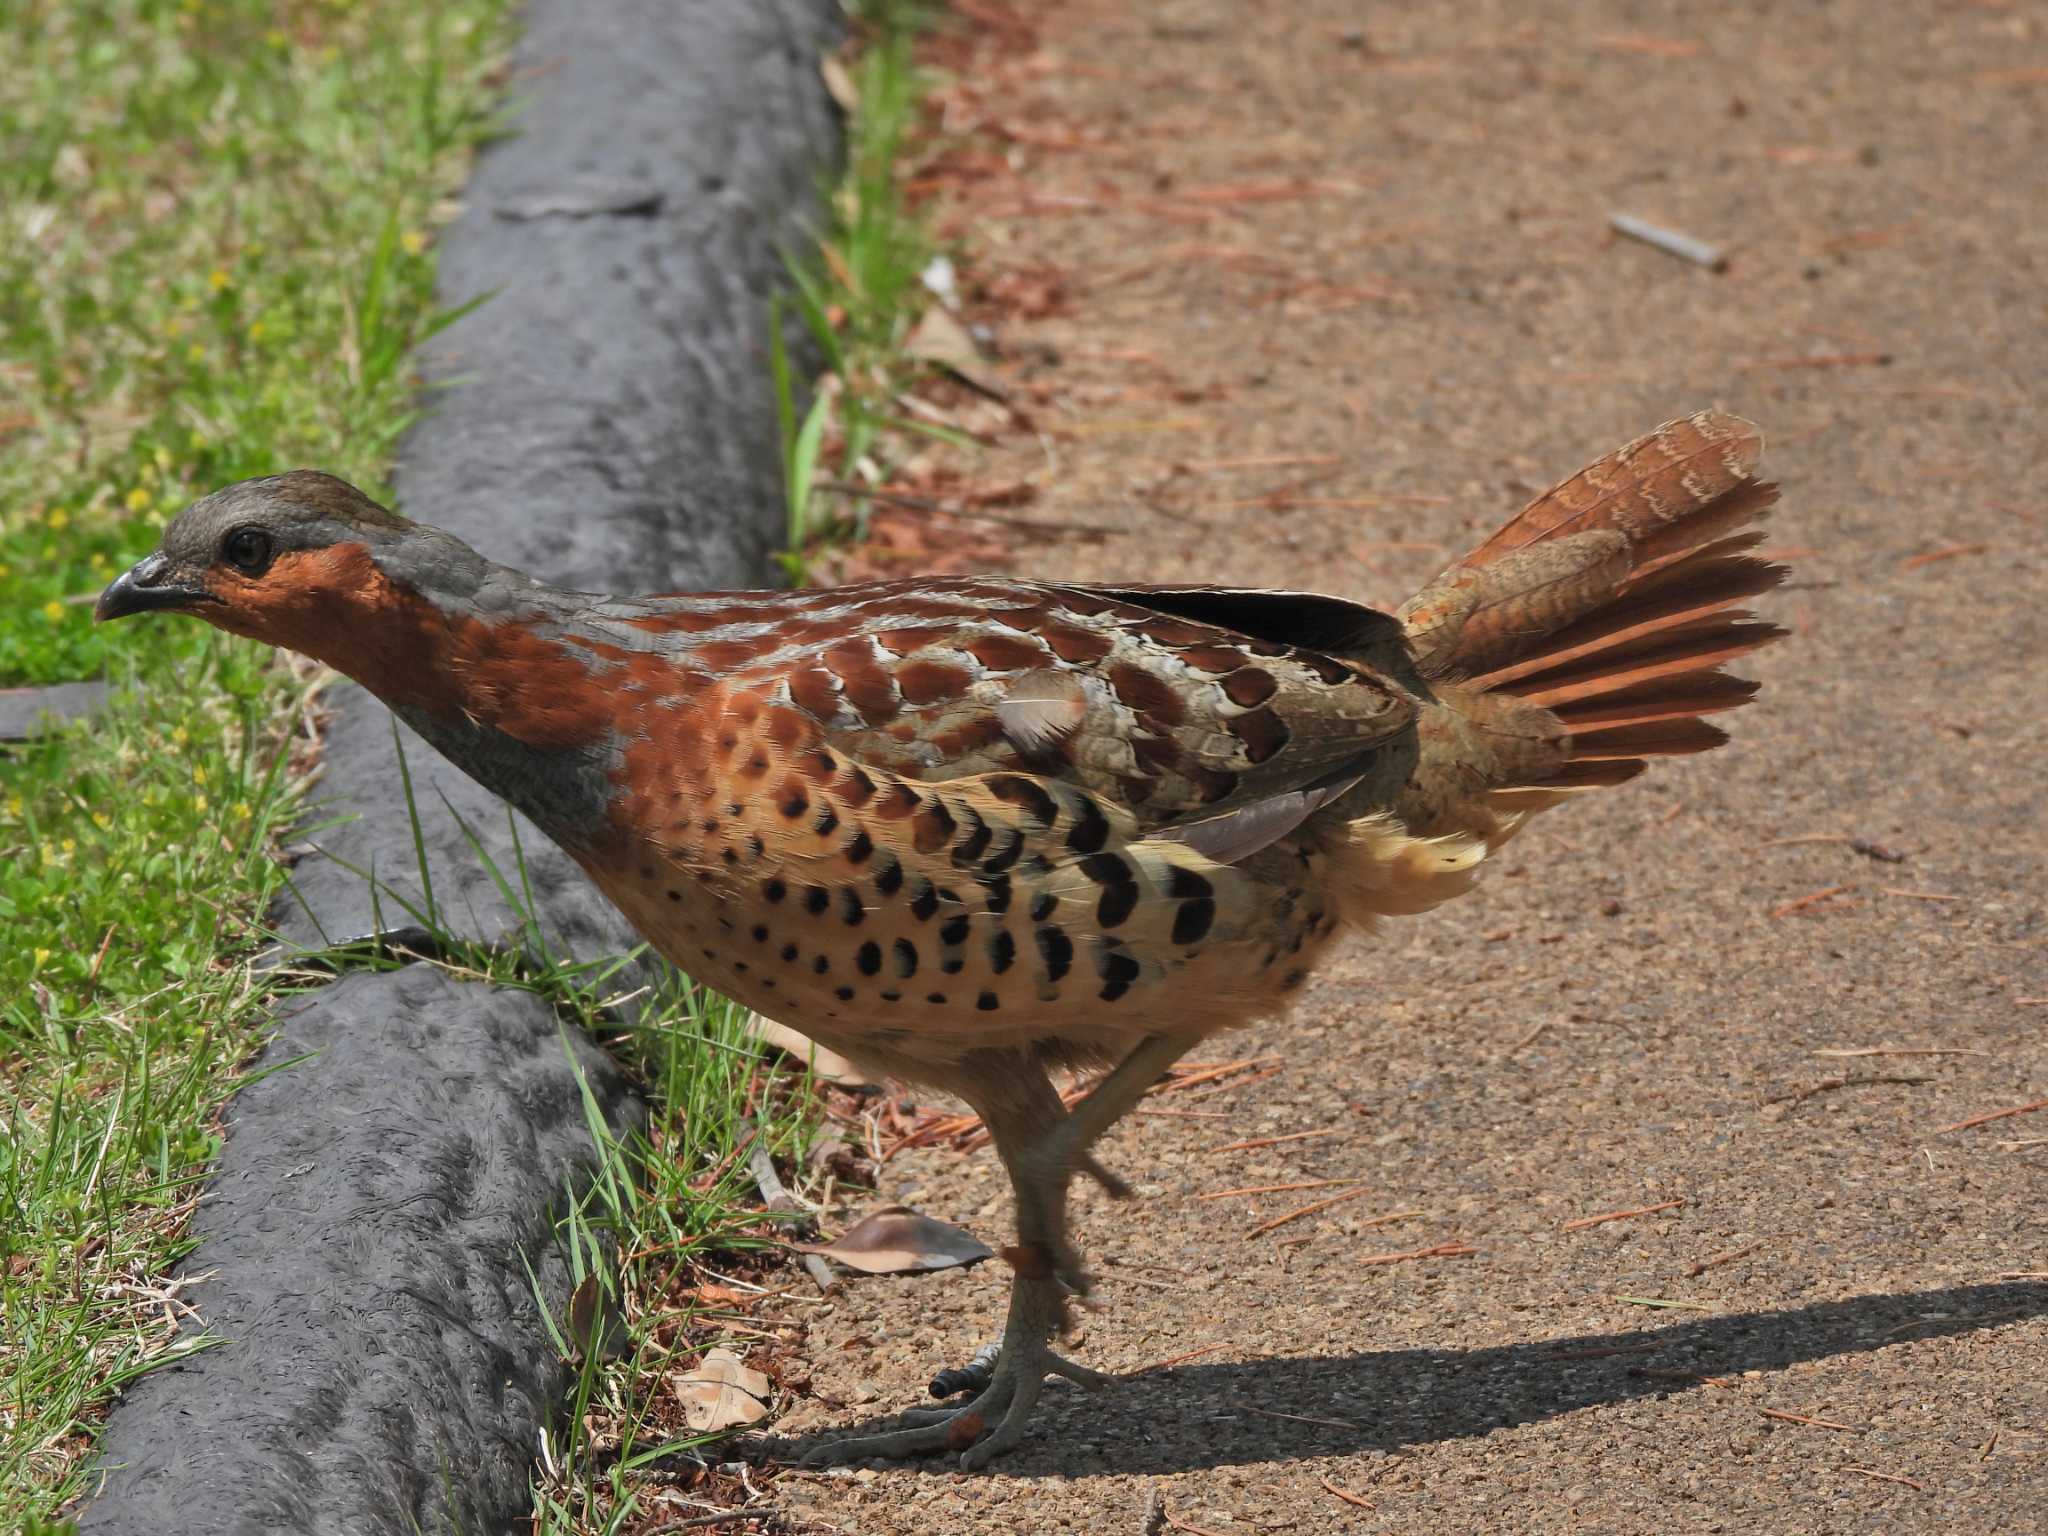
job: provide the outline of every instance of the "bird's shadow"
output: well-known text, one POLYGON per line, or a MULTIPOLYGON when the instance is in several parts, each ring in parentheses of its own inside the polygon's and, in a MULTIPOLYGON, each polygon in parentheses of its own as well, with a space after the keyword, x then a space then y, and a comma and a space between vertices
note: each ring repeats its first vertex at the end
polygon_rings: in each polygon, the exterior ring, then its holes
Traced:
MULTIPOLYGON (((1377 1351, 1171 1367, 1138 1373, 1098 1393, 1048 1387, 1031 1437, 1000 1464, 1007 1476, 1089 1476, 1058 1448, 1063 1440, 1088 1438, 1103 1414, 1151 1428, 1145 1435, 1118 1435, 1114 1465, 1097 1468, 1106 1475, 1156 1474, 1400 1448, 1473 1436, 1606 1404, 1709 1387, 1705 1378, 1778 1370, 1800 1362, 1864 1354, 1906 1340, 1961 1334, 2048 1314, 2048 1284, 2008 1283, 1869 1295, 1799 1307, 1692 1318, 1669 1326, 1479 1348, 1377 1351)), ((766 1459, 789 1459, 833 1437, 899 1428, 893 1416, 798 1439, 767 1437, 749 1448, 766 1459)))

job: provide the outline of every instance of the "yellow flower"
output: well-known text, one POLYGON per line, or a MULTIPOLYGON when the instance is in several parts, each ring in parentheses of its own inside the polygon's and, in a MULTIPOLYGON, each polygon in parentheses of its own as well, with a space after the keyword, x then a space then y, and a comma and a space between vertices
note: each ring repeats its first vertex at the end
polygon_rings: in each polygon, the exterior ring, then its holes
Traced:
POLYGON ((67 512, 61 507, 52 510, 48 515, 47 523, 49 528, 54 531, 61 530, 68 526, 70 520, 67 512))
POLYGON ((146 487, 136 486, 129 491, 124 499, 126 505, 131 512, 139 513, 148 509, 154 503, 154 496, 146 487))
POLYGON ((171 470, 173 463, 171 456, 165 448, 158 446, 153 450, 152 458, 158 471, 167 474, 171 470))
POLYGON ((196 364, 204 361, 206 356, 205 348, 197 341, 188 346, 186 354, 188 361, 196 364))
POLYGON ((407 230, 400 236, 400 243, 407 255, 418 256, 426 247, 426 237, 419 230, 407 230))
POLYGON ((172 730, 171 738, 174 745, 182 747, 188 743, 189 735, 186 727, 179 725, 172 730))
POLYGON ((265 325, 261 320, 251 321, 247 329, 247 338, 253 343, 261 340, 265 331, 265 325))
POLYGON ((18 819, 24 814, 24 800, 20 794, 9 794, 7 801, 7 811, 10 818, 18 819))
POLYGON ((57 858, 56 851, 50 843, 44 841, 39 848, 40 862, 45 865, 55 864, 57 858))
POLYGON ((202 765, 195 765, 192 771, 193 780, 195 784, 204 785, 208 780, 207 769, 202 765))
POLYGON ((62 601, 51 599, 43 605, 43 612, 47 620, 53 624, 61 622, 64 617, 65 609, 62 601))
POLYGON ((245 800, 236 802, 232 809, 231 813, 235 820, 245 820, 251 817, 253 813, 252 806, 245 800))
POLYGON ((102 811, 93 811, 90 818, 98 828, 104 831, 110 829, 112 825, 112 818, 106 813, 102 811))
POLYGON ((208 810, 209 802, 207 795, 202 794, 194 795, 193 806, 195 813, 203 814, 208 810))
POLYGON ((47 963, 52 953, 50 949, 43 947, 36 947, 33 952, 34 956, 34 967, 39 970, 47 963))
POLYGON ((76 852, 76 842, 74 838, 67 836, 61 840, 60 846, 64 854, 69 855, 76 852))
POLYGON ((284 50, 288 45, 288 39, 286 34, 282 29, 272 28, 266 34, 266 41, 273 49, 284 50))
MULTIPOLYGON (((109 562, 103 551, 96 551, 90 556, 89 564, 94 570, 99 571, 108 568, 109 562)), ((5 576, 4 568, 0 568, 0 576, 5 576)))
POLYGON ((209 273, 208 283, 211 290, 216 293, 222 292, 231 285, 232 279, 230 275, 224 268, 217 267, 209 273))
POLYGON ((188 434, 188 447, 195 452, 203 450, 209 445, 209 441, 204 433, 195 429, 188 434))

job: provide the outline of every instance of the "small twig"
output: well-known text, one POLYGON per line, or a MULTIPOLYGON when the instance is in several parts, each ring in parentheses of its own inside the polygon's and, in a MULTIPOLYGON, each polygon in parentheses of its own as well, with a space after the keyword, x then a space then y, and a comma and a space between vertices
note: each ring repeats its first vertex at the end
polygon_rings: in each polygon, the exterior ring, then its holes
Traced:
POLYGON ((1798 1104, 1823 1093, 1867 1085, 1906 1085, 1923 1084, 1935 1080, 1927 1076, 1882 1075, 1857 1077, 1833 1077, 1802 1089, 1772 1097, 1763 1101, 1765 1105, 1784 1103, 1798 1104))
POLYGON ((1838 895, 1851 891, 1855 888, 1852 884, 1837 884, 1784 902, 1769 910, 1767 916, 1772 919, 1782 918, 1838 895))
POLYGON ((1765 1242, 1760 1240, 1739 1248, 1725 1251, 1693 1264, 1687 1270, 1687 1278, 1695 1278, 1709 1270, 1731 1262, 1754 1252, 1765 1246, 1765 1242))
MULTIPOLYGON (((1370 1187, 1356 1189, 1309 1204, 1259 1224, 1244 1234, 1244 1240, 1249 1241, 1294 1221, 1371 1193, 1370 1187)), ((1418 1211, 1397 1213, 1373 1219, 1368 1225, 1380 1225, 1407 1215, 1422 1214, 1418 1211)))
POLYGON ((1376 1504, 1360 1495, 1335 1485, 1327 1478, 1318 1478, 1320 1486, 1328 1493, 1351 1505, 1369 1510, 1376 1510, 1376 1504))
POLYGON ((1222 1145, 1209 1149, 1213 1153, 1246 1150, 1323 1137, 1337 1133, 1340 1127, 1330 1127, 1280 1135, 1248 1139, 1222 1145))
POLYGON ((1289 1192, 1313 1188, 1355 1184, 1363 1181, 1357 1178, 1320 1178, 1256 1186, 1248 1186, 1197 1194, 1195 1198, 1203 1201, 1270 1193, 1289 1192))
POLYGON ((1910 557, 1900 562, 1899 569, 1902 573, 1914 571, 1929 565, 1957 558, 1985 553, 1990 545, 1981 543, 1951 545, 1910 557))
POLYGON ((1569 1351, 1563 1351, 1544 1357, 1547 1362, 1560 1363, 1656 1351, 1664 1346, 1655 1342, 1597 1347, 1569 1351))
POLYGON ((2021 1115, 2048 1109, 2048 1099, 2043 1099, 2023 1106, 1978 1115, 1938 1128, 1933 1134, 1946 1134, 2021 1115))
POLYGON ((1686 1203, 1683 1198, 1677 1198, 1662 1203, 1640 1208, 1613 1211, 1597 1215, 1575 1219, 1562 1224, 1559 1230, 1567 1232, 1584 1229, 1603 1224, 1652 1214, 1680 1207, 1686 1203))
POLYGON ((1632 215, 1616 213, 1609 216, 1609 225, 1616 233, 1645 244, 1664 253, 1714 272, 1725 271, 1728 258, 1721 248, 1689 235, 1656 225, 1632 215))
POLYGON ((1953 902, 1965 899, 1958 895, 1923 891, 1892 887, 1879 887, 1881 894, 1899 898, 1939 902, 1953 902))
MULTIPOLYGON (((772 1156, 765 1144, 757 1143, 749 1157, 748 1164, 764 1200, 771 1210, 802 1209, 784 1184, 775 1169, 772 1156)), ((803 1254, 803 1266, 822 1293, 830 1293, 834 1282, 830 1266, 817 1254, 803 1254)))
POLYGON ((1927 1484, 1915 1479, 1901 1475, 1888 1473, 1871 1468, 1845 1464, 1839 1470, 1856 1474, 1909 1487, 1917 1491, 1926 1491, 1927 1484))
POLYGON ((1880 351, 1806 355, 1756 360, 1739 365, 1739 371, 1755 371, 1785 369, 1819 369, 1843 367, 1888 366, 1893 360, 1892 354, 1880 351))
POLYGON ((1229 1347, 1229 1342, 1225 1341, 1212 1344, 1178 1354, 1137 1368, 1132 1374, 1173 1367, 1229 1347))
MULTIPOLYGON (((1468 1256, 1479 1251, 1475 1246, 1453 1240, 1427 1247, 1406 1251, 1365 1256, 1356 1261, 1361 1266, 1383 1265, 1437 1257, 1459 1257, 1468 1256)), ((1404 1214, 1422 1214, 1416 1212, 1404 1214)))
POLYGON ((773 1506, 755 1506, 731 1509, 665 1523, 650 1530, 647 1536, 663 1536, 667 1533, 708 1527, 750 1518, 770 1518, 777 1513, 773 1506))
POLYGON ((1757 1409, 1761 1415, 1771 1419, 1851 1433, 1861 1433, 1865 1428, 1815 1416, 1803 1415, 1761 1406, 1757 1409))

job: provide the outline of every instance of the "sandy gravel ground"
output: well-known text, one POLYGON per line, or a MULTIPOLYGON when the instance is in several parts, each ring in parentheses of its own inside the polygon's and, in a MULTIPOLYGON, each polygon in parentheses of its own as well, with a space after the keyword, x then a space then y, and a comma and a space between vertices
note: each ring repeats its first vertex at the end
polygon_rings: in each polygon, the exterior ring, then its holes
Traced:
MULTIPOLYGON (((1036 427, 957 467, 979 484, 1038 484, 1020 517, 1113 528, 1020 539, 1007 564, 1042 577, 1220 580, 1320 588, 1389 604, 1550 481, 1663 419, 1716 402, 1762 422, 1786 500, 1773 536, 1797 577, 1769 608, 1797 634, 1754 662, 1767 687, 1728 748, 1540 821, 1470 899, 1341 950, 1289 1021, 1205 1047, 1207 1060, 1271 1055, 1280 1073, 1125 1121, 1105 1149, 1143 1195, 1127 1207, 1080 1195, 1080 1229, 1104 1282, 1075 1352, 1118 1371, 1207 1350, 1097 1395, 1053 1384, 1035 1438, 984 1476, 927 1463, 783 1481, 786 1501, 847 1532, 1137 1532, 1152 1489, 1177 1529, 1212 1531, 2040 1531, 2048 1521, 2048 1284, 2000 1277, 2048 1270, 2048 1112, 1940 1129, 2048 1097, 2048 710, 2042 378, 2048 377, 2048 15, 2028 4, 1628 5, 1056 4, 1020 27, 982 0, 952 113, 1005 131, 1008 148, 952 163, 939 211, 974 247, 1008 359, 997 370, 1036 427), (1727 247, 1720 275, 1607 235, 1607 213, 1626 210, 1727 247), (1350 1177, 1369 1193, 1254 1238, 1248 1231, 1315 1194, 1199 1198, 1225 1188, 1350 1177), (1470 1255, 1369 1265, 1367 1258, 1455 1241, 1470 1255), (1575 1218, 1673 1203, 1652 1214, 1569 1230, 1575 1218), (1245 1151, 1224 1143, 1305 1131, 1318 1135, 1245 1151), (1842 1055, 1884 1045, 1944 1054, 1842 1055)), ((993 1330, 1004 1270, 853 1284, 810 1329, 818 1393, 789 1422, 797 1431, 891 1414, 993 1330)), ((937 1150, 890 1162, 884 1192, 1003 1239, 1008 1199, 992 1159, 937 1150)))

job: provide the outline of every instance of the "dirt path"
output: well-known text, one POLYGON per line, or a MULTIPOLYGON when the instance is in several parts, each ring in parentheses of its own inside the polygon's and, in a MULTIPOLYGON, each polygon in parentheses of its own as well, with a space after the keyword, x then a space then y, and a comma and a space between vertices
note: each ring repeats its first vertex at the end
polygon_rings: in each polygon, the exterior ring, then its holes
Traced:
MULTIPOLYGON (((1083 1193, 1080 1228, 1105 1283, 1077 1353, 1113 1370, 1209 1351, 1095 1397, 1054 1385, 1034 1440, 983 1477, 922 1465, 784 1482, 786 1496, 848 1532, 1137 1532, 1150 1488, 1183 1530, 1264 1531, 2039 1530, 2048 1473, 2048 1286, 1999 1277, 2048 1268, 2048 1112, 1942 1133, 1955 1121, 2048 1098, 2045 453, 2036 382, 2047 375, 2048 20, 2024 5, 1576 6, 1541 24, 1516 5, 1361 7, 1326 4, 1056 5, 1027 30, 981 27, 954 110, 1010 129, 1010 155, 959 160, 942 210, 985 255, 979 275, 1005 292, 1003 375, 1037 425, 963 473, 1041 487, 1021 517, 1112 525, 1112 537, 1027 539, 1009 563, 1028 574, 1304 585, 1390 603, 1548 482, 1665 418, 1716 402, 1763 423, 1786 501, 1775 535, 1798 575, 1771 608, 1798 633, 1755 661, 1767 689, 1725 750, 1540 822, 1474 897, 1341 952, 1288 1023, 1208 1048, 1211 1059, 1272 1054, 1284 1071, 1123 1123, 1106 1150, 1144 1197, 1120 1208, 1083 1193), (1629 211, 1728 246, 1719 276, 1606 234, 1608 212, 1629 211), (1256 1238, 1248 1232, 1318 1192, 1200 1199, 1216 1190, 1321 1178, 1356 1178, 1369 1193, 1256 1238), (1369 1265, 1365 1258, 1456 1241, 1471 1255, 1369 1265), (1576 1217, 1661 1205, 1655 1213, 1571 1230, 1576 1217), (1235 1152, 1225 1142, 1306 1131, 1326 1134, 1235 1152), (1954 1054, 1827 1055, 1888 1044, 1954 1054)), ((1004 1272, 852 1285, 810 1335, 819 1391, 792 1428, 894 1410, 992 1329, 1004 1272)), ((999 1237, 1008 1205, 993 1159, 937 1151, 891 1162, 885 1192, 999 1237)))

